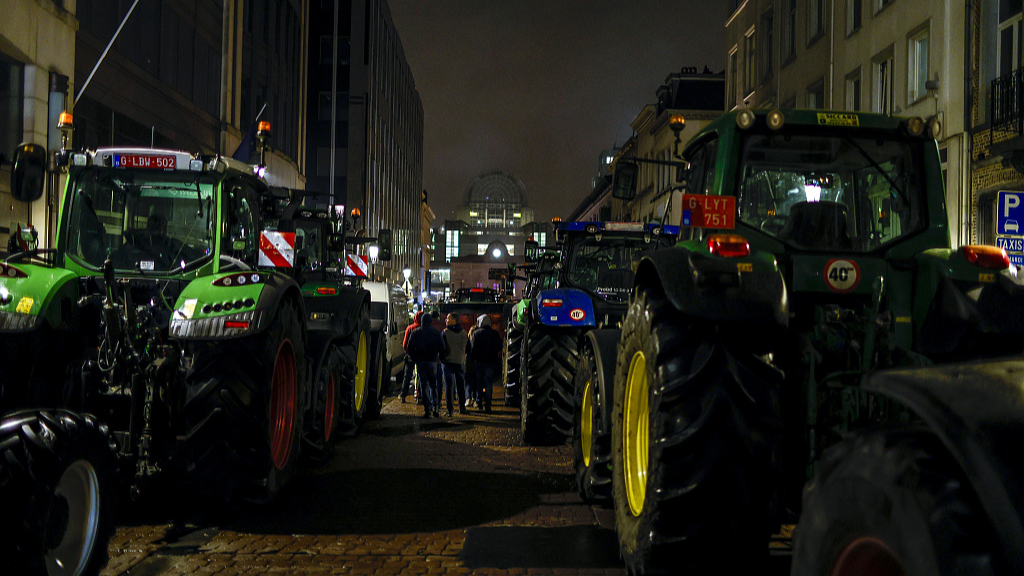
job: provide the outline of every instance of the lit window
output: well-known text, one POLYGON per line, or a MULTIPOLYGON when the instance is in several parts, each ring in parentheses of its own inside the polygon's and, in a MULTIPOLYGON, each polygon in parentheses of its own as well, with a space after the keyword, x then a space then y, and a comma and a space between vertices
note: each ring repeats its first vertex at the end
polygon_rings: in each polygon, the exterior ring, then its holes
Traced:
POLYGON ((469 215, 472 217, 479 216, 479 213, 476 211, 470 211, 469 215))
POLYGON ((521 213, 519 212, 515 212, 514 214, 513 212, 513 217, 516 218, 521 218, 521 213))

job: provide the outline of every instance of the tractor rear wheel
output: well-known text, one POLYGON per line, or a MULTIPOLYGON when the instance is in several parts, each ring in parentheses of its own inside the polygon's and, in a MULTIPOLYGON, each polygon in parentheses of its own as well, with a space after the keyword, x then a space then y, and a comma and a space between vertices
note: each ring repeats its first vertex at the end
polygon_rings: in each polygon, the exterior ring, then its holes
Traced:
POLYGON ((365 416, 369 402, 368 397, 371 391, 371 338, 369 332, 369 321, 368 310, 364 307, 361 312, 356 328, 343 342, 340 348, 342 354, 344 377, 342 381, 340 401, 340 429, 343 434, 350 437, 355 435, 365 416))
POLYGON ((660 290, 640 287, 624 322, 616 370, 612 424, 613 495, 620 552, 630 574, 693 573, 741 573, 766 558, 773 498, 769 480, 777 475, 772 462, 782 427, 778 396, 783 376, 779 371, 711 323, 683 316, 670 305, 660 290))
POLYGON ((520 407, 521 399, 520 365, 522 353, 523 329, 515 327, 515 321, 510 318, 507 324, 506 352, 504 356, 503 384, 506 406, 520 407))
POLYGON ((605 425, 604 411, 610 408, 598 383, 597 363, 593 349, 589 346, 584 346, 581 352, 574 383, 576 394, 576 409, 574 413, 573 440, 574 465, 578 492, 585 501, 592 504, 609 504, 611 499, 611 432, 605 425))
POLYGON ((336 345, 330 345, 325 352, 316 376, 314 394, 314 406, 307 417, 308 423, 304 433, 304 456, 308 456, 311 460, 321 462, 330 458, 336 438, 340 408, 340 389, 342 378, 342 359, 340 351, 336 345))
POLYGON ((188 471, 201 489, 222 500, 233 501, 265 502, 275 496, 293 474, 301 443, 303 412, 300 405, 306 375, 304 337, 296 304, 287 300, 281 304, 271 325, 263 332, 252 337, 213 344, 199 350, 187 378, 187 388, 184 413, 187 430, 185 441, 188 471))
POLYGON ((856 574, 919 574, 923 576, 950 576, 955 574, 988 575, 1005 572, 992 546, 996 540, 991 527, 964 475, 935 436, 923 429, 903 428, 858 435, 828 449, 815 476, 805 487, 802 514, 794 535, 793 574, 844 576, 856 574))
POLYGON ((521 427, 524 443, 532 445, 562 445, 571 437, 574 394, 572 387, 577 363, 577 335, 575 331, 552 329, 534 325, 526 328, 523 339, 523 352, 521 358, 525 359, 521 373, 522 384, 521 427))
POLYGON ((113 516, 116 505, 116 464, 109 431, 91 416, 58 410, 54 411, 20 411, 0 419, 0 505, 4 518, 0 525, 0 553, 7 571, 12 574, 94 576, 108 563, 108 543, 114 532, 113 516))

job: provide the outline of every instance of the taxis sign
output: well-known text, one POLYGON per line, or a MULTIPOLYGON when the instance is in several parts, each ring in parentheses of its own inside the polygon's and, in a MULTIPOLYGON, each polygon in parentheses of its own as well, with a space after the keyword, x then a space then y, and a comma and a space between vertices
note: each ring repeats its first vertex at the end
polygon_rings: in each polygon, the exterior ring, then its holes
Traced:
POLYGON ((859 118, 857 114, 839 113, 817 113, 818 125, 842 126, 855 127, 859 126, 859 118))
POLYGON ((735 197, 729 196, 706 195, 698 194, 684 194, 682 200, 683 211, 681 224, 685 226, 721 229, 734 229, 736 212, 735 197))

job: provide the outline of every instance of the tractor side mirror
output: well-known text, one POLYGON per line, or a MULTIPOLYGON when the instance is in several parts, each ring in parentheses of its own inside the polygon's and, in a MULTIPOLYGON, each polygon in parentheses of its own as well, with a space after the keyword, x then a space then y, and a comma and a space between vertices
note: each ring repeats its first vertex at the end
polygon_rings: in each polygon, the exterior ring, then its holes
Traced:
POLYGON ((11 193, 14 198, 23 202, 34 202, 42 197, 45 178, 46 158, 46 151, 44 147, 33 144, 22 144, 15 150, 13 158, 13 167, 11 175, 11 193))
POLYGON ((538 242, 533 240, 528 240, 525 244, 525 259, 527 263, 535 263, 539 261, 541 256, 541 251, 538 242))
POLYGON ((630 200, 635 199, 637 183, 639 172, 639 166, 632 162, 621 161, 616 164, 613 176, 613 188, 612 193, 614 198, 625 200, 630 200))
POLYGON ((392 229, 383 228, 378 231, 377 243, 379 251, 378 254, 378 260, 386 262, 392 260, 392 251, 393 247, 392 236, 392 229))

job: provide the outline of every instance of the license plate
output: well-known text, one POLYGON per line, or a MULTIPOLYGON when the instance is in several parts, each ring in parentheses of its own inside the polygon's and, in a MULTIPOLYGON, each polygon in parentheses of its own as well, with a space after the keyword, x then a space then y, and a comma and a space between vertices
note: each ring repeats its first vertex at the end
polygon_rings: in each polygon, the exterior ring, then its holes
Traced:
POLYGON ((131 168, 162 169, 169 170, 175 168, 175 157, 167 155, 150 155, 128 154, 116 154, 114 157, 114 166, 121 168, 131 168))

